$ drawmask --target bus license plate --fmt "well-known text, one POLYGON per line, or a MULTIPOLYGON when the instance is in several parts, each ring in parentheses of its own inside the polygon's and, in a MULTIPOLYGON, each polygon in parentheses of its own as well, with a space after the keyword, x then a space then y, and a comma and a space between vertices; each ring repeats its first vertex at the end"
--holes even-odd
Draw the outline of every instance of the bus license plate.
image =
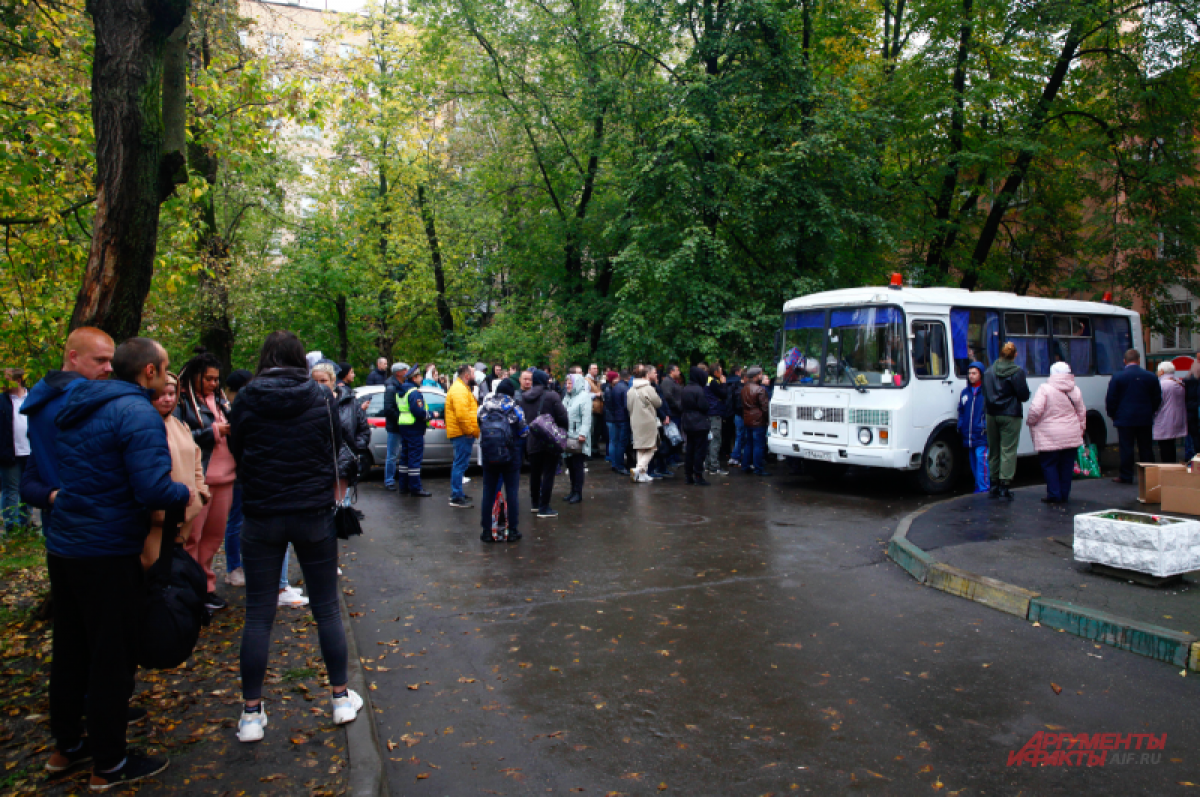
POLYGON ((823 461, 833 461, 833 452, 829 451, 819 451, 806 448, 801 448, 801 454, 802 458, 823 461))

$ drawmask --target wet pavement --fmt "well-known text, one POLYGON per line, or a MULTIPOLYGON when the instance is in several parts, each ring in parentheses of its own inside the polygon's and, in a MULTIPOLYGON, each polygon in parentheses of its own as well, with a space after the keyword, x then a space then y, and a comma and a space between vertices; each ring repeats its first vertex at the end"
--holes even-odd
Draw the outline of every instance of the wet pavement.
POLYGON ((1074 482, 1071 500, 1066 506, 1041 504, 1044 486, 1032 486, 1014 491, 1014 501, 993 500, 987 496, 965 496, 933 508, 914 520, 907 539, 935 555, 936 560, 1038 592, 1043 596, 1063 600, 1179 631, 1200 635, 1200 573, 1186 574, 1180 582, 1156 588, 1093 572, 1089 564, 1073 561, 1073 516, 1108 509, 1161 513, 1160 505, 1139 505, 1136 486, 1114 484, 1106 478, 1074 482))
MULTIPOLYGON (((1200 723, 1192 709, 1200 684, 1166 665, 1043 628, 922 586, 884 557, 884 546, 901 517, 925 503, 897 473, 857 472, 833 486, 819 485, 779 464, 765 480, 736 473, 707 488, 687 488, 680 479, 635 486, 594 460, 581 506, 564 505, 565 483, 556 484, 557 520, 537 520, 522 506, 520 544, 490 547, 479 542, 479 511, 447 507, 448 480, 443 472, 426 479, 435 499, 400 498, 375 481, 360 486, 365 535, 344 545, 345 588, 375 705, 392 794, 630 794, 747 795, 868 791, 883 794, 1068 794, 1187 793, 1182 781, 1200 781, 1200 723), (1077 769, 1006 767, 1008 754, 1046 730, 1079 733, 1168 733, 1167 746, 1157 763, 1077 769)), ((467 486, 477 501, 480 479, 467 486)))

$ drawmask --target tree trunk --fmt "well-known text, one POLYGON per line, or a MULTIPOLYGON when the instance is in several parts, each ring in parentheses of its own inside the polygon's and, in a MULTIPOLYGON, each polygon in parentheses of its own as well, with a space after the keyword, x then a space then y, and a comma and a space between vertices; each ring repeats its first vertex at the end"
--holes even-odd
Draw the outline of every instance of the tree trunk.
POLYGON ((951 218, 961 164, 960 159, 964 145, 966 68, 970 51, 972 31, 972 0, 963 0, 963 19, 952 82, 954 101, 951 113, 950 138, 950 155, 947 161, 940 190, 935 203, 935 234, 927 254, 926 266, 929 273, 945 276, 950 270, 949 243, 955 238, 951 218))
POLYGON ((337 316, 337 327, 340 362, 347 362, 349 358, 348 323, 348 319, 347 298, 345 294, 337 294, 335 301, 337 316))
POLYGON ((71 328, 98 326, 119 341, 139 333, 143 306, 151 285, 156 249, 160 204, 172 192, 184 158, 180 151, 164 159, 163 83, 164 49, 168 38, 182 23, 188 10, 187 0, 88 0, 87 9, 93 19, 95 31, 91 103, 96 142, 96 207, 91 248, 70 324, 71 328))
POLYGON ((430 250, 437 296, 436 307, 441 329, 444 335, 454 332, 454 321, 446 297, 445 277, 440 246, 436 231, 435 217, 428 200, 425 186, 417 186, 417 199, 421 217, 424 223, 425 231, 430 250))
MULTIPOLYGON (((978 284, 979 272, 988 256, 999 230, 1000 225, 1013 197, 1025 178, 1034 157, 1034 150, 1027 147, 1021 150, 1000 192, 995 198, 972 255, 971 266, 964 274, 960 287, 971 290, 978 284)), ((1084 22, 1078 21, 1073 24, 1064 41, 1062 49, 1041 96, 1030 114, 1030 119, 1025 131, 1026 140, 1036 140, 1044 127, 1049 116, 1049 111, 1063 83, 1083 37, 1084 22)))

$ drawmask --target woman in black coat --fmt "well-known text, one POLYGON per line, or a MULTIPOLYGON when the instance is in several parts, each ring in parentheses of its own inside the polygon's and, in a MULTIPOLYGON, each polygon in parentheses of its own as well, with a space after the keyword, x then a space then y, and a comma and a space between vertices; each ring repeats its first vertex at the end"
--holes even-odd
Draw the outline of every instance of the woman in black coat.
POLYGON ((706 486, 711 484, 704 479, 704 461, 708 451, 710 424, 708 416, 709 405, 704 389, 708 376, 707 369, 702 366, 693 366, 689 372, 689 384, 682 389, 681 406, 682 412, 681 425, 685 438, 685 469, 686 483, 690 485, 706 486))
MULTIPOLYGON (((551 495, 555 477, 561 457, 561 451, 555 443, 546 440, 532 428, 526 440, 526 452, 530 467, 529 477, 531 504, 539 518, 554 518, 559 513, 551 507, 551 495)), ((560 396, 549 388, 549 378, 546 372, 534 369, 532 376, 532 387, 522 394, 519 404, 527 423, 532 424, 539 415, 549 415, 555 425, 560 428, 565 436, 569 428, 569 418, 560 396)))
POLYGON ((312 370, 313 379, 333 392, 336 406, 336 419, 339 425, 342 440, 337 459, 339 482, 337 497, 339 501, 343 500, 350 486, 358 481, 358 463, 360 455, 367 450, 370 438, 370 428, 360 403, 356 401, 352 390, 344 385, 336 385, 336 378, 331 363, 318 363, 312 370))
POLYGON ((335 491, 338 479, 336 455, 341 446, 340 423, 336 422, 333 395, 309 377, 303 344, 291 332, 273 332, 262 348, 257 375, 239 394, 231 412, 230 448, 237 461, 243 495, 242 553, 246 584, 246 612, 240 658, 244 707, 237 731, 240 742, 261 741, 268 723, 261 699, 278 599, 278 583, 289 543, 294 549, 309 589, 310 607, 318 626, 318 637, 331 688, 334 724, 351 723, 363 705, 362 698, 348 688, 347 644, 338 601, 337 540, 334 519, 335 491))

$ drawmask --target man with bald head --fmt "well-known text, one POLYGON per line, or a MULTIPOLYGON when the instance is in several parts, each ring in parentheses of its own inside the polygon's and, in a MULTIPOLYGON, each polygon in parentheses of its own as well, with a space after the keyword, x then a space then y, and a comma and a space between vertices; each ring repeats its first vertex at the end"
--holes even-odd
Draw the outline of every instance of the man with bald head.
POLYGON ((52 370, 29 391, 21 411, 28 419, 28 432, 31 454, 21 479, 21 493, 23 502, 42 509, 43 528, 49 533, 51 520, 51 509, 60 486, 55 448, 58 432, 55 420, 68 395, 79 380, 104 380, 110 377, 115 349, 113 339, 106 333, 94 327, 81 327, 71 332, 67 338, 61 370, 52 370))

